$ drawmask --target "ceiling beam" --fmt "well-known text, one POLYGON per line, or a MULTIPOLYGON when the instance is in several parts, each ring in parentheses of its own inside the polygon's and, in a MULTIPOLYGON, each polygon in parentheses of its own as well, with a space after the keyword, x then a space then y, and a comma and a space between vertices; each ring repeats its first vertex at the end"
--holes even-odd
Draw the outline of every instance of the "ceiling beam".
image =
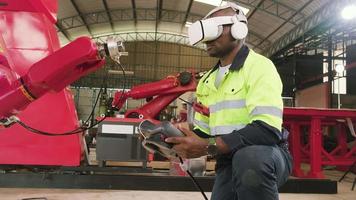
POLYGON ((261 6, 264 2, 266 0, 261 0, 251 13, 248 15, 247 20, 249 20, 261 6))
POLYGON ((60 23, 56 22, 56 24, 55 24, 57 28, 60 32, 63 32, 61 33, 65 36, 68 41, 71 41, 71 38, 69 34, 66 30, 65 31, 60 23))
POLYGON ((162 14, 163 0, 158 0, 158 19, 159 21, 162 17, 162 14))
POLYGON ((92 32, 84 17, 79 8, 76 2, 74 1, 76 0, 70 0, 73 6, 83 22, 88 31, 91 36, 93 36, 92 32))
POLYGON ((182 26, 183 27, 184 27, 188 19, 188 17, 190 13, 192 6, 192 5, 194 1, 195 0, 190 0, 189 4, 188 5, 187 11, 185 16, 184 19, 182 26))
MULTIPOLYGON (((324 5, 316 11, 300 24, 284 35, 276 41, 267 49, 263 52, 266 56, 270 57, 279 52, 291 44, 297 41, 302 38, 305 33, 307 33, 315 28, 319 25, 325 22, 333 21, 337 21, 339 19, 335 17, 335 13, 340 13, 342 9, 348 2, 348 0, 339 0, 337 1, 330 1, 324 5)), ((331 27, 333 23, 330 23, 331 27)))
POLYGON ((155 32, 151 31, 149 32, 135 32, 115 33, 103 35, 101 35, 93 38, 95 41, 102 42, 106 41, 107 37, 112 36, 114 36, 120 40, 125 42, 138 41, 155 41, 172 43, 184 45, 199 49, 205 49, 205 45, 201 44, 200 44, 196 46, 191 46, 189 43, 189 39, 187 36, 183 36, 183 35, 164 32, 159 32, 161 31, 155 32))
POLYGON ((162 17, 162 10, 163 0, 157 0, 156 16, 156 20, 155 29, 156 33, 158 29, 158 25, 162 17))
POLYGON ((310 0, 306 3, 300 8, 292 15, 278 27, 273 31, 266 37, 256 45, 254 47, 261 45, 263 43, 269 38, 273 35, 278 31, 286 24, 292 19, 299 13, 303 10, 314 1, 312 0, 310 0))
POLYGON ((112 31, 114 31, 114 27, 112 18, 108 7, 107 0, 102 0, 105 10, 107 13, 107 14, 110 24, 112 31))
POLYGON ((135 0, 131 0, 132 9, 135 26, 137 23, 137 17, 136 4, 135 0))
MULTIPOLYGON (((254 2, 255 4, 256 0, 233 0, 237 3, 244 6, 251 8, 251 7, 259 10, 268 14, 276 17, 285 21, 285 20, 289 19, 287 18, 289 17, 284 15, 289 12, 294 13, 295 13, 298 11, 285 4, 281 3, 281 1, 274 0, 266 2, 267 1, 262 2, 259 6, 257 4, 255 7, 254 2), (271 9, 271 8, 275 7, 275 9, 271 9), (283 9, 283 13, 282 11, 283 9)), ((302 13, 297 13, 301 16, 300 17, 299 19, 303 18, 306 16, 302 13)), ((295 26, 297 25, 296 22, 290 21, 288 22, 292 24, 295 26)))
MULTIPOLYGON (((158 32, 158 25, 161 19, 162 15, 162 10, 163 0, 157 0, 156 16, 155 25, 155 31, 156 33, 158 32)), ((156 38, 157 36, 157 34, 155 36, 156 38)))
MULTIPOLYGON (((186 16, 186 12, 169 10, 161 9, 165 16, 161 16, 161 21, 168 22, 180 23, 185 24, 184 20, 184 16, 186 16), (166 17, 167 16, 176 16, 176 18, 166 17)), ((137 20, 136 16, 132 16, 128 13, 133 13, 135 9, 134 8, 130 9, 124 9, 110 10, 113 17, 112 20, 113 22, 120 21, 128 21, 137 20)), ((57 22, 66 28, 62 30, 66 30, 82 26, 85 26, 84 22, 80 19, 79 15, 57 20, 59 21, 57 22)), ((90 24, 108 23, 106 15, 106 11, 97 11, 99 12, 87 13, 82 16, 85 18, 89 18, 94 15, 98 17, 90 20, 90 24)), ((144 13, 148 14, 140 16, 140 20, 151 21, 157 21, 158 15, 154 18, 151 17, 157 13, 157 8, 153 9, 139 9, 144 13)), ((265 39, 262 36, 250 30, 249 29, 249 34, 261 40, 265 39)), ((194 19, 200 19, 204 17, 203 15, 192 14, 188 15, 194 19)), ((271 43, 270 41, 265 41, 267 45, 271 43)))

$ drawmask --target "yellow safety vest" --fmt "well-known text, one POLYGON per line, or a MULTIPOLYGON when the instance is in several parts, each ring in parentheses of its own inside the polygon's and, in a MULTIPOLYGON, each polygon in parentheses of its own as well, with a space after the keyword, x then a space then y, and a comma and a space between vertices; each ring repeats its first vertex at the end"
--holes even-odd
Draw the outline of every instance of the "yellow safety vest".
POLYGON ((215 79, 218 71, 219 63, 201 78, 196 91, 197 101, 209 108, 210 116, 205 116, 197 112, 195 113, 194 120, 195 128, 206 134, 211 136, 229 134, 235 130, 239 130, 243 128, 248 124, 256 120, 260 120, 281 131, 283 111, 282 92, 282 83, 279 75, 273 63, 267 58, 243 46, 235 58, 231 66, 221 82, 218 88, 215 87, 215 79))

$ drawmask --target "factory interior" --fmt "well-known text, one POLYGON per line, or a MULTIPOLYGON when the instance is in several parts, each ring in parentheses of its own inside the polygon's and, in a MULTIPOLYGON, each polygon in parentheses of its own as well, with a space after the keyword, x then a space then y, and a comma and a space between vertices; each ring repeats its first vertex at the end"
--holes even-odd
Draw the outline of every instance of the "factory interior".
POLYGON ((356 0, 80 0, 0 0, 0 200, 152 200, 227 199, 252 200, 303 200, 312 199, 335 200, 356 200, 356 0), (275 162, 271 173, 248 176, 238 172, 249 163, 252 157, 257 162, 263 159, 275 162), (275 156, 263 156, 251 151, 255 147, 277 149, 290 157, 275 161, 275 156), (262 132, 266 134, 276 133, 277 142, 255 143, 262 132), (226 166, 230 166, 229 182, 231 190, 226 192, 228 186, 219 186, 226 166), (281 181, 280 169, 286 171, 285 181, 281 181), (266 178, 273 179, 269 185, 263 182, 266 178), (230 164, 223 163, 228 156, 230 164), (234 10, 234 15, 225 14, 234 10))

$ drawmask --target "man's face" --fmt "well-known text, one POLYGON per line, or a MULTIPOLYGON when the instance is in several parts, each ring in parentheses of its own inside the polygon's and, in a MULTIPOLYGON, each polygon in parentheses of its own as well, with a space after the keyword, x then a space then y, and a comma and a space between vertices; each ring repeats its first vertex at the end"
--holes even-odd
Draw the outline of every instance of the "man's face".
MULTIPOLYGON (((212 57, 222 58, 232 51, 236 46, 238 44, 236 40, 232 37, 231 32, 230 34, 231 25, 224 25, 223 27, 223 31, 220 37, 212 41, 210 41, 206 42, 207 48, 207 53, 212 57)), ((216 12, 212 14, 209 18, 220 16, 231 16, 235 14, 235 13, 236 12, 231 9, 227 10, 228 9, 222 10, 216 12)))

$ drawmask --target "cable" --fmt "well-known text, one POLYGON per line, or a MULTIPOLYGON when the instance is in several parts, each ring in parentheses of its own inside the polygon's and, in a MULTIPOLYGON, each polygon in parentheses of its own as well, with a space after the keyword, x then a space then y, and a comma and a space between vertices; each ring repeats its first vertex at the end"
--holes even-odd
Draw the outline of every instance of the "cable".
POLYGON ((102 119, 88 127, 80 127, 75 129, 71 131, 59 133, 57 132, 47 132, 39 130, 35 128, 29 126, 23 122, 21 121, 17 121, 17 123, 23 127, 31 132, 42 135, 51 136, 63 136, 77 134, 83 132, 92 128, 99 124, 106 119, 106 116, 102 118, 102 119))
MULTIPOLYGON (((197 181, 188 169, 186 171, 192 180, 194 184, 198 189, 201 193, 205 200, 209 200, 208 199, 205 193, 204 192, 204 191, 197 181)), ((178 157, 180 161, 181 164, 184 164, 183 159, 180 157, 178 157)))
POLYGON ((184 102, 191 106, 193 106, 193 103, 190 102, 180 97, 177 99, 179 99, 184 102))
MULTIPOLYGON (((108 72, 103 80, 103 83, 100 89, 92 110, 88 118, 83 124, 83 125, 71 131, 58 133, 56 132, 48 132, 39 130, 30 126, 23 122, 19 120, 16 120, 17 123, 27 130, 34 133, 47 136, 63 136, 77 134, 83 132, 92 128, 104 121, 107 117, 108 116, 105 116, 101 119, 95 123, 87 127, 88 122, 89 122, 93 115, 99 99, 101 95, 105 81, 106 83, 108 72)), ((124 78, 123 85, 123 91, 125 91, 126 76, 124 67, 118 62, 112 59, 116 65, 120 67, 123 73, 124 78)), ((120 97, 120 101, 123 97, 123 93, 125 92, 122 92, 120 97)))
POLYGON ((85 126, 86 127, 91 120, 94 115, 95 109, 100 98, 100 96, 103 90, 103 87, 106 87, 106 84, 108 76, 108 71, 107 71, 103 80, 101 81, 103 81, 98 94, 97 96, 91 112, 88 117, 84 122, 82 126, 85 126))
POLYGON ((121 65, 121 63, 114 60, 114 61, 116 64, 117 65, 120 67, 123 73, 123 79, 124 77, 123 86, 123 90, 120 97, 119 101, 121 101, 123 99, 124 95, 124 93, 126 89, 125 86, 126 88, 126 75, 124 67, 121 65))
MULTIPOLYGON (((125 79, 126 81, 126 75, 124 67, 122 66, 120 62, 115 61, 117 60, 112 60, 116 63, 116 65, 120 67, 123 73, 124 80, 121 94, 119 99, 118 102, 122 102, 120 101, 124 98, 124 94, 126 89, 125 81, 126 83, 125 79)), ((120 109, 117 109, 118 112, 121 108, 118 108, 120 109)), ((113 108, 114 110, 114 107, 113 108)))
POLYGON ((91 112, 88 117, 84 122, 83 125, 86 126, 90 120, 91 120, 93 115, 94 115, 95 109, 100 98, 100 96, 102 92, 103 86, 102 86, 99 91, 98 95, 97 96, 91 112))

